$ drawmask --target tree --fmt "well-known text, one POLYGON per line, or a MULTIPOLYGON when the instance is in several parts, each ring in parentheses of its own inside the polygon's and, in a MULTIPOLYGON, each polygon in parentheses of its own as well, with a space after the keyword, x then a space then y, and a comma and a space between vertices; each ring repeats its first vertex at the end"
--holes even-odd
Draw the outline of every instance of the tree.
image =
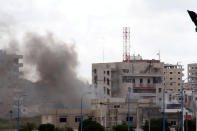
MULTIPOLYGON (((150 124, 150 130, 153 131, 162 131, 163 129, 163 119, 161 118, 159 119, 151 119, 150 124)), ((146 121, 144 126, 141 128, 145 131, 149 131, 149 125, 148 121, 146 121)), ((170 129, 167 121, 165 121, 165 131, 170 131, 170 129)))
MULTIPOLYGON (((83 121, 83 131, 104 131, 104 127, 98 123, 98 122, 87 119, 83 121)), ((81 130, 81 123, 79 123, 79 129, 78 127, 79 131, 81 130)))
POLYGON ((53 124, 47 123, 49 124, 41 124, 38 129, 38 131, 54 131, 55 127, 53 124))
MULTIPOLYGON (((124 123, 123 124, 115 126, 113 126, 113 130, 116 131, 128 131, 128 125, 124 123)), ((131 129, 129 130, 134 131, 132 127, 129 128, 131 129)))
POLYGON ((70 127, 66 127, 62 128, 57 127, 53 130, 56 131, 72 131, 74 130, 70 127))
POLYGON ((196 131, 196 119, 192 119, 190 120, 186 119, 184 122, 184 130, 187 131, 196 131))
POLYGON ((19 130, 22 131, 34 131, 32 130, 36 129, 36 125, 33 123, 26 123, 26 125, 23 125, 21 129, 19 130))

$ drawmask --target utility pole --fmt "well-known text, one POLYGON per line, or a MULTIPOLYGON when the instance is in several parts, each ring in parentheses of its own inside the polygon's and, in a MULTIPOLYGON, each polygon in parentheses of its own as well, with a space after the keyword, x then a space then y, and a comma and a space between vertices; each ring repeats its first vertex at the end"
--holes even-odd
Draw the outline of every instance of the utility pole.
POLYGON ((130 96, 131 88, 129 86, 128 91, 128 131, 130 131, 130 96))
POLYGON ((163 131, 165 131, 165 87, 164 85, 163 94, 163 131))
POLYGON ((23 94, 19 96, 18 101, 18 107, 17 120, 17 131, 19 131, 20 125, 19 126, 20 122, 19 124, 20 120, 20 100, 23 96, 27 96, 25 95, 23 95, 23 94))
POLYGON ((183 116, 184 118, 183 113, 183 85, 182 83, 181 96, 181 131, 185 130, 183 128, 184 124, 184 120, 183 122, 184 119, 183 116))

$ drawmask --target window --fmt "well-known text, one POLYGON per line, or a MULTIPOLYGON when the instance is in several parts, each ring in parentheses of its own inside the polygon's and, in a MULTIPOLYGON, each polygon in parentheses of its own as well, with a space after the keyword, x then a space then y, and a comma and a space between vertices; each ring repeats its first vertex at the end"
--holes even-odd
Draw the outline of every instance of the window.
POLYGON ((133 79, 132 82, 135 83, 135 79, 133 79))
POLYGON ((129 121, 133 121, 133 117, 129 117, 129 120, 127 115, 126 120, 126 121, 131 120, 129 121))
POLYGON ((97 76, 94 76, 94 84, 97 84, 97 76))
POLYGON ((129 69, 123 69, 121 70, 125 73, 129 73, 129 69))
POLYGON ((180 78, 177 79, 180 80, 180 78))
POLYGON ((110 91, 107 87, 107 94, 110 95, 110 91))
POLYGON ((106 92, 106 88, 104 86, 104 95, 106 92))
POLYGON ((110 82, 108 78, 107 79, 107 85, 110 85, 110 82))
POLYGON ((176 126, 176 121, 171 121, 171 123, 169 124, 176 126))
POLYGON ((169 79, 172 80, 172 78, 169 79))
POLYGON ((104 73, 105 75, 105 70, 104 73))
POLYGON ((170 74, 173 74, 171 71, 170 74))
POLYGON ((148 78, 147 83, 150 83, 150 79, 149 80, 148 78))
POLYGON ((114 108, 120 108, 120 105, 114 105, 114 108))
POLYGON ((67 121, 67 117, 60 117, 59 120, 60 123, 64 123, 62 122, 66 123, 67 121))
POLYGON ((104 76, 104 84, 106 80, 106 79, 104 76))
POLYGON ((93 71, 96 75, 97 71, 95 68, 93 71))
POLYGON ((161 88, 159 88, 159 94, 161 92, 161 88))
POLYGON ((131 83, 132 81, 132 77, 130 76, 123 76, 122 78, 122 82, 125 83, 131 83))
POLYGON ((110 75, 110 71, 107 71, 107 75, 110 75))
POLYGON ((180 83, 178 83, 178 86, 180 86, 180 83))
POLYGON ((177 73, 180 74, 180 72, 177 73))
POLYGON ((81 118, 80 120, 80 117, 76 116, 78 117, 75 117, 75 122, 80 122, 81 118))
POLYGON ((143 83, 143 79, 140 79, 140 83, 143 83))
POLYGON ((170 83, 170 85, 173 85, 173 83, 170 83))

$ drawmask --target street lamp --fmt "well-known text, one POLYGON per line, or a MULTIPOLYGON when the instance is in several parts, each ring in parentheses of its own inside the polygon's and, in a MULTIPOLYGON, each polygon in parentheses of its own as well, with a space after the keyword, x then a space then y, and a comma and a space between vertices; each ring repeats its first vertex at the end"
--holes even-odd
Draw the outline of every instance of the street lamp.
POLYGON ((130 131, 130 99, 131 87, 128 87, 128 131, 130 131))
POLYGON ((163 131, 165 131, 165 87, 167 86, 164 86, 163 93, 163 131))
POLYGON ((18 99, 18 111, 17 124, 17 131, 19 131, 19 127, 20 117, 20 100, 23 96, 27 96, 23 94, 19 96, 18 99))
POLYGON ((83 130, 83 120, 82 107, 83 97, 88 94, 91 94, 91 92, 86 92, 82 94, 81 99, 81 104, 80 105, 81 109, 80 107, 81 111, 81 115, 80 113, 81 119, 81 131, 83 130))

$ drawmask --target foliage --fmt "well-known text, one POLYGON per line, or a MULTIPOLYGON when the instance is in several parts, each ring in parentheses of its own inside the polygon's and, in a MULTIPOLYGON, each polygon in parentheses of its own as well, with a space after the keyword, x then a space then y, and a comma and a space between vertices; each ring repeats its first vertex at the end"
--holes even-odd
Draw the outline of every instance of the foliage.
MULTIPOLYGON (((162 131, 163 129, 163 119, 161 118, 159 119, 151 119, 150 124, 150 130, 153 131, 162 131)), ((149 125, 148 121, 146 121, 144 126, 142 127, 143 131, 149 131, 149 125)), ((167 121, 165 121, 165 131, 170 131, 170 129, 167 121)))
POLYGON ((49 124, 41 124, 38 129, 38 131, 54 131, 55 127, 53 124, 47 123, 49 124))
POLYGON ((34 131, 32 130, 36 129, 36 125, 33 123, 26 123, 26 125, 23 125, 20 130, 21 131, 34 131))
MULTIPOLYGON (((17 127, 17 118, 10 118, 12 119, 8 118, 0 118, 0 130, 5 129, 9 129, 13 128, 11 129, 16 129, 17 127)), ((35 116, 33 117, 21 117, 20 120, 20 127, 22 127, 26 125, 28 123, 34 123, 36 126, 37 127, 40 125, 41 121, 41 116, 35 116)))
MULTIPOLYGON (((98 122, 87 119, 88 120, 84 120, 83 123, 83 131, 104 131, 104 127, 98 123, 98 122)), ((79 123, 79 129, 78 127, 79 131, 81 130, 81 123, 79 123)))
MULTIPOLYGON (((113 126, 113 130, 116 131, 128 131, 128 125, 124 123, 123 124, 115 126, 113 126)), ((131 131, 135 131, 134 130, 131 126, 130 129, 131 131)))
POLYGON ((67 127, 61 128, 57 127, 53 130, 56 131, 74 131, 71 127, 67 127))
POLYGON ((186 119, 184 122, 184 130, 187 131, 196 131, 196 119, 192 119, 190 120, 186 119))

